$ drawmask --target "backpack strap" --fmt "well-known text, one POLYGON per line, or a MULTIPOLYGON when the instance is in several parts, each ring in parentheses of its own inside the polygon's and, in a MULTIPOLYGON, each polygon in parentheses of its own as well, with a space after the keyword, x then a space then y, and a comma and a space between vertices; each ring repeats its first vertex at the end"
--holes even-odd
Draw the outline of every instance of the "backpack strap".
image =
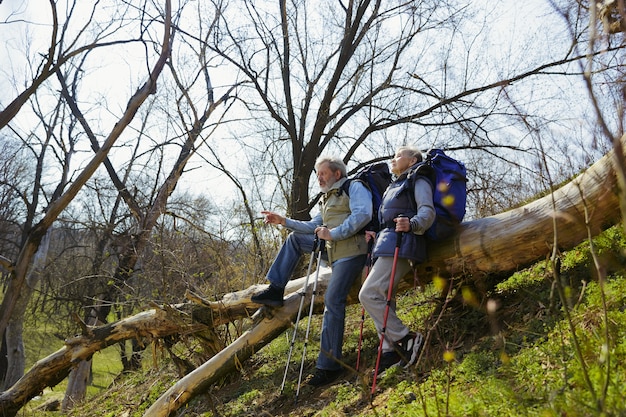
POLYGON ((408 192, 410 196, 409 200, 412 202, 414 211, 418 210, 416 201, 415 203, 414 194, 410 191, 414 189, 415 182, 419 178, 425 179, 431 186, 434 193, 435 187, 436 179, 434 170, 429 164, 427 160, 417 164, 417 165, 410 169, 410 170, 407 174, 407 180, 405 184, 404 191, 408 192))
POLYGON ((345 192, 348 197, 349 197, 349 190, 352 179, 348 179, 341 185, 340 189, 339 187, 340 192, 345 192))
POLYGON ((353 181, 357 181, 364 185, 367 189, 371 191, 369 186, 364 180, 357 178, 349 178, 341 185, 340 190, 341 190, 346 193, 346 194, 349 198, 349 189, 352 182, 353 181))
POLYGON ((428 162, 429 161, 425 161, 418 164, 408 173, 408 179, 411 184, 414 184, 417 178, 420 177, 426 179, 431 185, 434 188, 436 181, 435 172, 428 162))

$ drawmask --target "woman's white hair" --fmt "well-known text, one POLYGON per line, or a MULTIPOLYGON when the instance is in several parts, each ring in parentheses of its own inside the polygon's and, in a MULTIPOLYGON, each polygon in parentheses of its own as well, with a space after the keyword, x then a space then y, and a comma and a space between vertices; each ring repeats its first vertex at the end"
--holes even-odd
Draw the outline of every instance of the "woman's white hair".
POLYGON ((416 158, 418 163, 423 161, 423 157, 421 151, 417 147, 406 145, 398 147, 396 152, 408 157, 414 157, 416 158))

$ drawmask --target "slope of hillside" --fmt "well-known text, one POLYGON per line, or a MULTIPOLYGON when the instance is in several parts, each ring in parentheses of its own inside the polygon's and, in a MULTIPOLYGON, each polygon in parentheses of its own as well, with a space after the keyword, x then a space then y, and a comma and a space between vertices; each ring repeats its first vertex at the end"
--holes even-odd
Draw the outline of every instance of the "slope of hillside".
MULTIPOLYGON (((549 262, 539 263, 490 288, 478 288, 456 281, 444 298, 439 295, 445 283, 436 281, 422 289, 408 292, 398 300, 406 322, 427 335, 427 343, 418 365, 409 371, 391 370, 379 381, 376 396, 369 396, 370 377, 378 341, 371 321, 366 318, 363 340, 361 374, 355 372, 360 323, 360 306, 349 307, 345 348, 346 374, 335 384, 315 389, 302 383, 296 403, 297 384, 306 319, 301 323, 284 390, 280 392, 292 332, 277 339, 243 364, 239 374, 228 378, 175 415, 196 416, 437 416, 555 416, 626 415, 623 387, 626 381, 626 244, 619 228, 611 228, 594 240, 601 273, 595 269, 588 242, 562 255, 557 280, 549 262)), ((72 412, 70 416, 142 416, 147 407, 179 377, 171 358, 163 352, 155 359, 148 348, 145 371, 119 377, 106 389, 72 412)), ((317 352, 320 317, 314 317, 304 365, 304 379, 312 370, 317 352)), ((33 403, 27 415, 52 416, 59 413, 32 411, 33 403)))

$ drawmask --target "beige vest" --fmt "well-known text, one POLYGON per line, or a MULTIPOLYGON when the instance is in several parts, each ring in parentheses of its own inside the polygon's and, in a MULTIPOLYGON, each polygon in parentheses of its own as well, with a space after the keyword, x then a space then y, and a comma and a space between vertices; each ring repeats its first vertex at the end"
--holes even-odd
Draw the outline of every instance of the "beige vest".
MULTIPOLYGON (((343 178, 337 181, 329 191, 322 196, 321 203, 321 213, 324 224, 330 229, 339 226, 351 213, 349 205, 349 198, 347 194, 341 190, 341 186, 347 179, 343 178)), ((358 233, 348 238, 338 241, 328 241, 325 243, 327 251, 329 264, 339 259, 365 254, 367 253, 367 245, 364 233, 358 233)))

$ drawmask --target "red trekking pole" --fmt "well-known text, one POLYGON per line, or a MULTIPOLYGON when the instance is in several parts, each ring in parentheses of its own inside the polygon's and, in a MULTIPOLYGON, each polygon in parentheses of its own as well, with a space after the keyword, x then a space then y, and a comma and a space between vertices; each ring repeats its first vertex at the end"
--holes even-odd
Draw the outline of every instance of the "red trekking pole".
POLYGON ((396 232, 396 243, 394 253, 392 269, 390 279, 383 322, 383 326, 381 330, 381 335, 372 384, 371 393, 373 395, 376 388, 376 382, 378 375, 378 370, 382 353, 384 339, 385 337, 386 327, 392 296, 397 263, 398 259, 399 251, 401 245, 403 232, 396 232))

